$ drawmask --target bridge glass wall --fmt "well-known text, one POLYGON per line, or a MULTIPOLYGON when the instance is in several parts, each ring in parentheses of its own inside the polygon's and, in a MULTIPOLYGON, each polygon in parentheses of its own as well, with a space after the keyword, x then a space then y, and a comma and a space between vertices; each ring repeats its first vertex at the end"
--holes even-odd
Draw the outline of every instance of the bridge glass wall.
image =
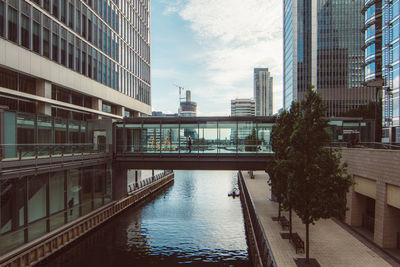
POLYGON ((155 123, 156 119, 149 119, 143 122, 138 121, 132 122, 128 121, 116 124, 117 152, 132 153, 196 153, 201 154, 205 153, 214 154, 245 153, 272 153, 270 145, 270 136, 273 123, 266 123, 254 121, 214 120, 201 120, 193 122, 184 122, 177 120, 177 123, 161 122, 155 123))
POLYGON ((36 239, 110 202, 112 198, 112 189, 111 164, 102 164, 83 168, 74 168, 62 171, 26 176, 18 178, 6 179, 0 179, 0 256, 26 243, 36 239))
POLYGON ((2 135, 4 140, 0 145, 0 160, 5 159, 15 159, 20 157, 24 158, 38 156, 59 155, 63 153, 68 153, 77 152, 78 149, 83 149, 87 151, 88 147, 84 148, 80 145, 85 144, 89 141, 88 122, 54 117, 42 115, 5 111, 3 115, 0 115, 0 121, 3 120, 4 129, 0 129, 0 135, 2 135))

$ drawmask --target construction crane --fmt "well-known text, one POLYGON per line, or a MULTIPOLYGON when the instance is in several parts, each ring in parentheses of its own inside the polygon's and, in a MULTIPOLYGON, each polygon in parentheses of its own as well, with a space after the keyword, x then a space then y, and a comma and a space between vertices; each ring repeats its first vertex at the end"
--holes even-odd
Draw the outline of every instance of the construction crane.
POLYGON ((181 97, 181 94, 184 89, 185 91, 184 87, 174 84, 174 86, 178 87, 179 89, 179 103, 183 101, 182 100, 186 99, 183 97, 181 97))

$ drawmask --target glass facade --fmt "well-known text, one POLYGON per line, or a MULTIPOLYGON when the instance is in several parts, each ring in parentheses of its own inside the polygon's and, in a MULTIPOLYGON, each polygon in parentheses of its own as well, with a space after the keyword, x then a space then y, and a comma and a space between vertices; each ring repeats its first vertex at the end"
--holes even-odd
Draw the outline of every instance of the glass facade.
POLYGON ((399 39, 400 35, 399 30, 399 17, 400 13, 399 8, 399 0, 392 1, 387 1, 383 2, 382 11, 382 41, 383 69, 382 71, 384 79, 383 108, 383 123, 384 131, 389 131, 390 127, 397 127, 392 129, 391 134, 387 133, 383 135, 391 136, 393 142, 400 142, 400 128, 396 128, 400 125, 400 115, 399 108, 400 104, 399 99, 399 61, 400 57, 399 52, 399 39))
MULTIPOLYGON (((292 101, 300 101, 308 88, 311 84, 321 95, 324 102, 327 106, 327 116, 338 116, 347 111, 369 102, 374 96, 374 90, 370 90, 363 86, 364 78, 364 52, 361 47, 364 43, 364 36, 360 31, 364 25, 364 16, 360 13, 365 4, 361 0, 349 1, 341 0, 337 1, 319 0, 315 2, 300 0, 294 5, 292 1, 286 0, 284 6, 284 106, 287 110, 290 106, 292 101), (312 21, 316 21, 316 25, 312 25, 312 21)), ((367 51, 371 53, 373 46, 367 51)))
POLYGON ((218 120, 196 121, 181 122, 172 124, 167 122, 157 123, 153 121, 146 123, 133 123, 129 122, 116 124, 117 130, 117 151, 127 153, 131 152, 136 153, 207 153, 220 154, 243 153, 273 153, 270 146, 270 135, 273 123, 262 122, 258 122, 252 119, 247 122, 245 117, 241 117, 245 119, 237 120, 218 120))
POLYGON ((110 164, 104 164, 89 167, 72 169, 61 171, 17 178, 8 179, 0 181, 0 256, 55 229, 104 205, 110 202, 112 194, 110 185, 111 183, 111 169, 110 164))
POLYGON ((37 0, 33 1, 15 0, 1 0, 0 5, 0 36, 23 47, 50 59, 83 75, 121 92, 126 95, 149 105, 151 101, 150 88, 150 11, 149 0, 141 1, 109 0, 37 0))
POLYGON ((296 20, 296 15, 293 14, 293 0, 284 0, 284 12, 283 16, 284 20, 284 77, 284 109, 289 109, 291 104, 293 100, 294 85, 295 87, 294 80, 295 70, 293 64, 296 59, 296 57, 293 45, 294 45, 294 39, 293 41, 294 36, 293 29, 293 21, 296 20))
POLYGON ((364 17, 365 24, 363 29, 365 34, 364 38, 365 42, 364 46, 365 54, 365 82, 368 84, 372 84, 372 82, 382 79, 382 40, 381 36, 382 22, 381 18, 382 14, 382 3, 379 1, 367 0, 363 9, 364 17))

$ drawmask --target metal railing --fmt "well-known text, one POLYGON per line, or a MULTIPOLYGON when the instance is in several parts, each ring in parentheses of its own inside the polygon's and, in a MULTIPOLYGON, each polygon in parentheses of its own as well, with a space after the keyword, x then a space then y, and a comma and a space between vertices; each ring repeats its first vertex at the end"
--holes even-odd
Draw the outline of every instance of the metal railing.
POLYGON ((333 142, 328 145, 331 147, 336 147, 340 148, 344 147, 351 148, 362 148, 379 149, 398 150, 400 150, 400 144, 383 143, 377 142, 361 142, 353 144, 349 142, 333 142))
POLYGON ((82 144, 0 144, 0 161, 5 160, 19 160, 36 158, 47 157, 53 157, 69 155, 80 155, 98 153, 102 153, 109 152, 110 150, 107 145, 101 145, 90 143, 86 143, 82 144))
POLYGON ((142 180, 137 182, 137 183, 135 182, 128 184, 128 194, 132 193, 148 185, 153 183, 174 172, 172 171, 174 170, 166 170, 162 172, 155 175, 142 180))
POLYGON ((245 185, 242 173, 239 171, 238 176, 241 192, 243 194, 245 202, 249 212, 249 215, 253 228, 257 245, 263 265, 268 267, 272 266, 276 267, 277 265, 272 252, 270 245, 268 241, 262 225, 256 212, 254 204, 250 196, 247 188, 245 185))
POLYGON ((156 153, 161 154, 228 154, 226 155, 235 154, 273 154, 272 148, 269 144, 265 145, 239 145, 211 144, 201 145, 195 144, 190 146, 190 147, 186 144, 173 144, 159 146, 158 144, 150 145, 143 144, 141 145, 116 146, 117 154, 121 153, 124 154, 152 154, 156 153))

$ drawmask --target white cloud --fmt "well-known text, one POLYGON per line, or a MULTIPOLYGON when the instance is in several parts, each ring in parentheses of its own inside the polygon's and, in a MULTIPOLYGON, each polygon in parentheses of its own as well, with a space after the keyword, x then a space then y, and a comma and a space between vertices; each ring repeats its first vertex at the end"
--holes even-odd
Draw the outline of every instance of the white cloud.
POLYGON ((206 95, 211 102, 220 103, 225 102, 229 107, 230 99, 237 97, 251 97, 253 93, 253 67, 268 67, 274 79, 274 108, 276 112, 282 105, 282 0, 186 0, 188 1, 177 0, 168 2, 166 12, 171 13, 176 13, 189 23, 198 40, 207 52, 201 57, 207 67, 203 74, 205 80, 204 85, 192 87, 193 95, 200 97, 206 95))

